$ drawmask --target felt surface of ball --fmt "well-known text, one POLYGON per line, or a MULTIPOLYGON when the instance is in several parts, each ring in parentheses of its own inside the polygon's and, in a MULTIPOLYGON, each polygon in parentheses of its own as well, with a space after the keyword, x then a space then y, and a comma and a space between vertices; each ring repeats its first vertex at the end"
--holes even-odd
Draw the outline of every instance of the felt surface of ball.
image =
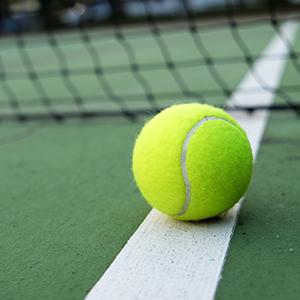
POLYGON ((200 220, 216 216, 232 207, 241 197, 245 192, 251 179, 252 169, 252 154, 249 142, 244 131, 232 117, 222 110, 211 106, 192 103, 175 105, 164 110, 147 122, 141 131, 136 140, 133 152, 132 165, 135 180, 143 196, 151 206, 164 213, 181 220, 200 220))

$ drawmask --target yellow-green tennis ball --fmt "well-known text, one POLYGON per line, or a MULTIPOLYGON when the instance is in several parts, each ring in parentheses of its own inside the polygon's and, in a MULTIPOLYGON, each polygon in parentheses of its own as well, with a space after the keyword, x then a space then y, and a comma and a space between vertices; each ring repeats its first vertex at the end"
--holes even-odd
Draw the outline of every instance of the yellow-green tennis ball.
POLYGON ((137 138, 133 153, 133 171, 136 182, 142 194, 149 204, 158 210, 180 220, 200 220, 216 216, 230 208, 239 200, 246 190, 251 178, 252 170, 252 154, 248 139, 245 133, 234 119, 222 110, 211 106, 193 103, 172 106, 164 110, 146 123, 137 138))

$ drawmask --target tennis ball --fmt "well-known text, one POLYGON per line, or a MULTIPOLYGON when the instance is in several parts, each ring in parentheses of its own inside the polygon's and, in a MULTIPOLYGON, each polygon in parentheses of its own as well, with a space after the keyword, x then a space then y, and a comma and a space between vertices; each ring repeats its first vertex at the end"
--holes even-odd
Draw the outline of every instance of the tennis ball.
POLYGON ((136 140, 133 152, 132 165, 135 180, 143 196, 151 206, 164 213, 181 220, 200 220, 216 216, 230 208, 239 200, 246 190, 251 178, 252 170, 252 155, 249 142, 245 133, 236 121, 229 115, 222 110, 211 106, 192 103, 172 106, 162 111, 145 124, 136 140))

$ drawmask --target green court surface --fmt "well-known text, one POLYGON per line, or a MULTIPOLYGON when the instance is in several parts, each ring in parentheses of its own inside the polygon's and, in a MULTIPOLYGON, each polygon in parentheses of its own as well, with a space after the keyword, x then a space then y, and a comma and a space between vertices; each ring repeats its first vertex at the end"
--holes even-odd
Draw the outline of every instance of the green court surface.
MULTIPOLYGON (((122 118, 110 118, 85 121, 70 121, 60 124, 50 123, 1 123, 0 128, 0 163, 1 167, 0 234, 0 299, 82 299, 106 270, 130 237, 148 214, 150 208, 142 198, 135 185, 131 171, 131 153, 136 135, 143 124, 143 120, 132 122, 122 118)), ((298 299, 300 293, 299 224, 300 131, 299 118, 294 112, 271 112, 255 166, 254 177, 239 217, 237 227, 233 237, 216 299, 298 299)), ((15 59, 20 55, 9 49, 12 41, 8 40, 0 46, 9 75, 7 82, 16 89, 18 96, 31 101, 23 106, 41 105, 30 80, 22 77, 26 72, 15 59), (15 71, 22 79, 9 79, 15 71)), ((209 50, 213 55, 240 54, 235 43, 225 42, 233 37, 224 28, 211 34, 202 35, 209 50), (216 42, 224 38, 224 47, 217 47, 216 42)), ((274 32, 271 27, 262 25, 241 30, 249 43, 252 54, 259 54, 269 41, 274 32)), ((174 60, 199 57, 199 52, 191 45, 192 41, 183 31, 166 37, 168 44, 175 43, 172 48, 174 60)), ((137 89, 131 71, 122 75, 109 75, 115 92, 123 95, 127 106, 140 104, 126 99, 126 94, 144 92, 137 89)), ((215 82, 210 76, 209 71, 205 65, 202 71, 191 68, 180 70, 191 89, 197 89, 201 85, 208 89, 214 88, 215 82), (194 75, 199 72, 200 78, 194 75)), ((35 36, 28 42, 34 45, 27 54, 34 56, 38 70, 54 68, 49 48, 35 36)), ((111 54, 111 61, 102 61, 107 66, 128 64, 128 60, 114 39, 104 38, 99 40, 99 48, 111 54)), ((105 96, 93 74, 71 77, 80 92, 92 98, 99 94, 105 96)), ((159 69, 159 77, 154 70, 147 74, 154 90, 162 93, 167 85, 169 90, 178 89, 171 76, 165 69, 166 75, 159 69)), ((43 86, 54 94, 53 102, 57 105, 73 103, 70 95, 62 85, 58 77, 43 86), (63 103, 58 103, 59 98, 64 99, 63 103)), ((85 58, 83 45, 79 43, 71 46, 67 52, 72 68, 85 68, 89 63, 85 58)), ((227 83, 234 89, 248 69, 245 63, 224 67, 227 83)), ((149 38, 146 42, 138 38, 132 41, 141 62, 157 62, 159 58, 146 50, 153 41, 149 38)), ((299 75, 290 61, 281 84, 298 84, 299 75)), ((4 93, 1 97, 1 106, 8 109, 7 100, 4 93)), ((227 100, 219 96, 213 99, 213 103, 223 103, 227 100)), ((299 92, 290 94, 294 101, 299 100, 299 92)), ((300 47, 299 33, 296 45, 300 47)), ((62 43, 68 38, 61 36, 62 43)), ((141 105, 148 103, 141 101, 141 105)))
POLYGON ((299 149, 300 145, 299 118, 295 114, 287 113, 278 114, 274 113, 270 119, 255 166, 255 170, 252 185, 248 192, 239 217, 235 233, 231 242, 230 250, 224 268, 222 280, 218 290, 216 299, 298 299, 300 291, 298 283, 300 276, 300 265, 299 252, 300 238, 298 233, 300 229, 298 220, 299 210, 299 198, 300 188, 298 182, 300 174, 300 158, 299 149))
MULTIPOLYGON (((132 144, 140 123, 135 124, 122 122, 99 122, 84 124, 46 125, 30 131, 15 125, 2 125, 0 144, 2 198, 1 203, 1 271, 1 299, 82 299, 93 284, 106 269, 148 212, 149 208, 141 198, 133 183, 130 167, 130 159, 132 144)), ((256 163, 254 178, 243 207, 229 253, 217 299, 252 299, 263 295, 264 299, 297 299, 299 292, 298 280, 299 276, 299 229, 298 218, 299 202, 297 196, 299 192, 298 180, 300 167, 298 118, 292 113, 274 114, 271 117, 256 163)), ((27 128, 37 128, 35 124, 27 128)))
POLYGON ((0 254, 2 258, 0 275, 1 289, 1 299, 81 299, 101 273, 107 268, 124 244, 147 214, 149 207, 141 200, 132 180, 130 161, 132 144, 139 124, 124 122, 99 122, 83 124, 45 125, 41 127, 28 124, 28 128, 15 125, 0 127, 1 172, 2 197, 1 204, 1 241, 0 254))

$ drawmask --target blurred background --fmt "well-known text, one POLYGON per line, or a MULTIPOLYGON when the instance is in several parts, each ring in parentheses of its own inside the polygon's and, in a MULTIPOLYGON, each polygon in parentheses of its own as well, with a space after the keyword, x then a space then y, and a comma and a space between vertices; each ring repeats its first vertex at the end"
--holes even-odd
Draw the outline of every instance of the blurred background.
POLYGON ((152 15, 157 17, 168 18, 184 16, 186 11, 185 5, 196 13, 216 13, 224 11, 225 7, 232 6, 237 10, 244 11, 256 13, 261 9, 270 8, 271 5, 281 9, 289 9, 300 6, 300 0, 276 0, 272 1, 262 0, 165 0, 84 0, 80 1, 66 0, 1 0, 0 5, 0 32, 3 34, 22 31, 35 31, 45 29, 55 29, 80 26, 85 25, 97 25, 104 24, 112 20, 125 21, 136 21, 148 15, 152 15))
MULTIPOLYGON (((289 51, 288 57, 278 53, 269 56, 268 60, 286 60, 294 75, 284 78, 282 86, 276 89, 269 86, 259 75, 255 74, 259 87, 276 94, 276 107, 297 109, 300 96, 299 76, 300 70, 298 45, 292 46, 287 35, 280 33, 281 25, 288 21, 299 21, 300 0, 114 0, 84 0, 80 1, 66 0, 1 0, 0 5, 0 120, 64 119, 70 117, 88 117, 120 115, 132 118, 136 116, 156 112, 177 101, 195 101, 225 107, 226 100, 232 95, 241 79, 252 67, 255 62, 264 55, 263 51, 274 34, 280 34, 289 51)), ((258 104, 252 104, 251 110, 261 108, 258 104)), ((244 92, 255 93, 255 89, 244 92)))

